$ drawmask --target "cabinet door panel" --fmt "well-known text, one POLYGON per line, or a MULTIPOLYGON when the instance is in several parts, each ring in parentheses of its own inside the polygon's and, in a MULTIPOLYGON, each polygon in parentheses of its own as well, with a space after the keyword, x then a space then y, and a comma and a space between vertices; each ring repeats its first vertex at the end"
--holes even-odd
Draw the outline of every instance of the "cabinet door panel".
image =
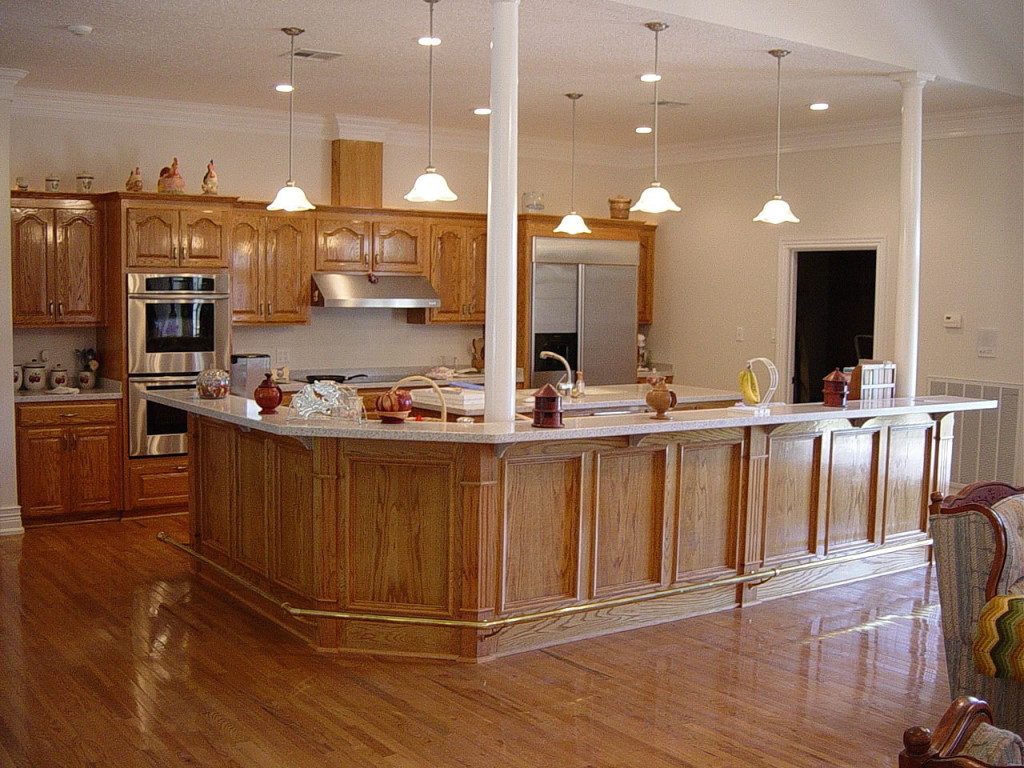
POLYGON ((407 273, 424 274, 425 229, 422 221, 401 219, 392 221, 385 220, 376 222, 375 228, 373 271, 383 273, 407 273))
POLYGON ((53 314, 49 311, 50 291, 48 284, 48 271, 52 261, 53 239, 52 235, 53 211, 15 208, 11 210, 12 222, 12 284, 13 321, 15 325, 37 325, 53 323, 53 314))
POLYGON ((318 217, 316 221, 316 243, 315 264, 317 270, 328 271, 351 271, 364 272, 369 270, 371 227, 369 221, 335 217, 318 217))
POLYGON ((126 216, 127 220, 128 266, 145 266, 176 267, 178 262, 178 210, 138 209, 128 208, 126 216))
POLYGON ((182 266, 201 268, 218 268, 228 266, 225 256, 223 214, 219 211, 210 212, 183 210, 180 212, 182 245, 180 262, 182 266))
POLYGON ((431 283, 440 296, 441 306, 430 311, 431 322, 460 322, 466 305, 462 288, 463 265, 466 241, 464 227, 439 225, 434 227, 432 236, 431 273, 430 277, 431 283))
POLYGON ((487 244, 487 234, 486 227, 472 227, 468 229, 467 246, 466 271, 464 280, 465 292, 465 297, 468 304, 466 320, 482 324, 485 320, 486 300, 487 244))
POLYGON ((120 444, 118 427, 114 426, 94 426, 90 427, 76 427, 69 430, 70 444, 70 471, 71 485, 68 502, 71 512, 86 512, 119 509, 121 499, 120 444))
POLYGON ((307 256, 310 252, 310 226, 308 220, 292 217, 267 217, 266 222, 266 236, 265 265, 263 271, 264 295, 267 306, 265 319, 275 323, 296 324, 308 323, 309 314, 310 284, 310 270, 307 256))
POLYGON ((55 277, 56 317, 58 322, 72 324, 97 324, 103 321, 101 279, 101 229, 98 210, 57 210, 55 231, 56 241, 55 277))
POLYGON ((57 515, 67 512, 66 451, 67 439, 63 427, 21 429, 18 438, 18 493, 23 517, 27 520, 38 517, 57 515))
POLYGON ((261 271, 263 248, 260 217, 241 214, 234 217, 229 232, 231 267, 231 295, 232 323, 249 323, 258 322, 262 319, 263 302, 260 295, 261 271))

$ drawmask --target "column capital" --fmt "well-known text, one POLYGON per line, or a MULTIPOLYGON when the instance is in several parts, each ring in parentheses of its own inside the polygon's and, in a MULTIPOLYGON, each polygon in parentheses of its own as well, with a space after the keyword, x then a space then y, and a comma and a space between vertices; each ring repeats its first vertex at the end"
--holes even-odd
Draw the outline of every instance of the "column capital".
POLYGON ((0 99, 12 101, 14 86, 29 74, 27 71, 19 69, 4 68, 0 68, 0 99))
POLYGON ((923 88, 924 85, 935 80, 936 76, 931 74, 914 71, 906 71, 889 74, 889 78, 894 81, 900 83, 904 88, 915 87, 923 88))

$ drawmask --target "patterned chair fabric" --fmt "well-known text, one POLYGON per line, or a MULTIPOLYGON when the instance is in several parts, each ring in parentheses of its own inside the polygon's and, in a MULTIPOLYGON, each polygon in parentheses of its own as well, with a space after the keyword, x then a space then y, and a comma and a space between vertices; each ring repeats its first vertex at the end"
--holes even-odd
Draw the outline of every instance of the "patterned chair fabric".
POLYGON ((980 674, 1024 682, 1024 596, 1008 594, 995 596, 986 603, 979 615, 973 649, 974 666, 980 674))
POLYGON ((1024 681, 981 674, 976 670, 973 651, 978 632, 978 621, 987 602, 996 595, 1024 594, 1024 488, 992 483, 971 485, 955 496, 933 499, 930 520, 937 571, 948 676, 952 699, 964 695, 976 696, 988 702, 993 711, 995 726, 1024 734, 1024 681))

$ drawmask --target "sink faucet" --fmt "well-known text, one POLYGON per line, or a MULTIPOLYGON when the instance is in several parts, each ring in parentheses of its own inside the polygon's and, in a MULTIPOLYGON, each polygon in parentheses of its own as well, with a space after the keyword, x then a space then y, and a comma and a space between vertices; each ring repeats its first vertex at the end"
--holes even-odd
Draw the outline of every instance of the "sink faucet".
POLYGON ((545 359, 552 359, 560 361, 565 368, 566 372, 564 380, 560 379, 556 386, 564 395, 571 395, 573 387, 573 376, 570 364, 566 358, 554 352, 545 350, 540 352, 540 358, 545 359))

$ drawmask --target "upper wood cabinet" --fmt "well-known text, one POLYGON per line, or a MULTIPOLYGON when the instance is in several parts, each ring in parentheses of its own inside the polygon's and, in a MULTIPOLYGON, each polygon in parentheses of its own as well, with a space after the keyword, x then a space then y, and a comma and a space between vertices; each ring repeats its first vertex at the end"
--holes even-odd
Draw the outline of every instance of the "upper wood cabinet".
POLYGON ((290 213, 284 214, 236 212, 232 217, 228 237, 231 262, 231 286, 232 322, 238 324, 309 324, 312 236, 313 227, 311 217, 290 213))
POLYGON ((55 325, 100 325, 104 320, 101 280, 102 260, 102 215, 89 200, 55 200, 49 206, 35 199, 30 207, 11 208, 12 280, 12 312, 14 326, 31 327, 55 325))
POLYGON ((128 205, 125 218, 127 231, 127 266, 131 268, 142 267, 204 269, 228 267, 225 240, 225 227, 226 209, 182 202, 179 206, 139 207, 128 205))
POLYGON ((316 242, 315 265, 317 271, 372 273, 425 274, 427 269, 427 224, 422 217, 371 213, 366 214, 325 212, 316 214, 316 242))
POLYGON ((437 222, 431 225, 430 248, 430 282, 441 298, 441 306, 437 308, 408 310, 408 321, 415 323, 469 323, 482 324, 485 319, 487 246, 486 220, 481 217, 480 223, 458 220, 437 222))
POLYGON ((646 225, 639 233, 639 258, 638 281, 637 310, 637 324, 649 324, 653 322, 654 284, 654 261, 656 229, 654 225, 646 225))

